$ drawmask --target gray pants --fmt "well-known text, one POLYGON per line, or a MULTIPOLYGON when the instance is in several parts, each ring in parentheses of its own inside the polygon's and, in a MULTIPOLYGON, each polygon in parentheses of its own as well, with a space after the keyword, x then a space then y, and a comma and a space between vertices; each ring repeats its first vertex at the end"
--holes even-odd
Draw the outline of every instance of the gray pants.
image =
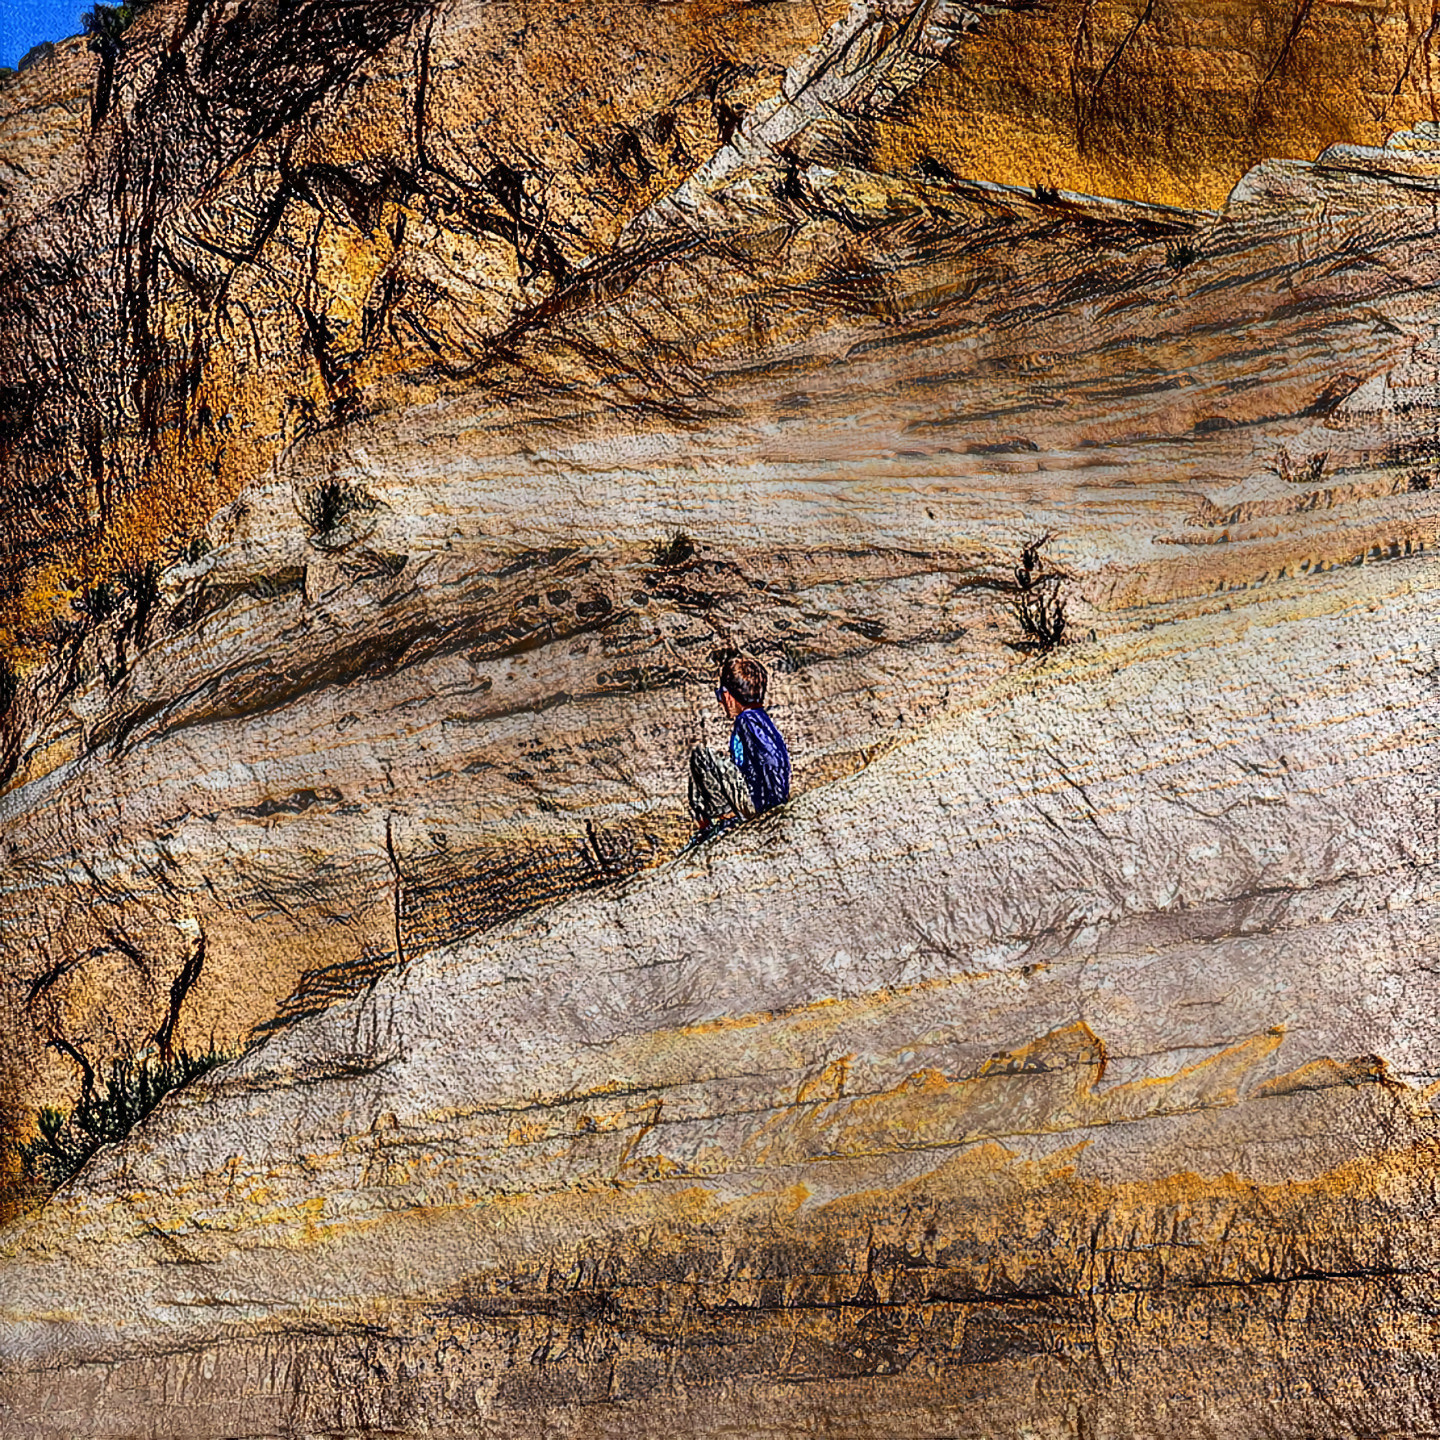
POLYGON ((696 821, 702 825, 715 822, 734 814, 746 819, 754 817, 754 809, 745 779, 732 761, 728 748, 697 746, 690 753, 689 807, 696 821))

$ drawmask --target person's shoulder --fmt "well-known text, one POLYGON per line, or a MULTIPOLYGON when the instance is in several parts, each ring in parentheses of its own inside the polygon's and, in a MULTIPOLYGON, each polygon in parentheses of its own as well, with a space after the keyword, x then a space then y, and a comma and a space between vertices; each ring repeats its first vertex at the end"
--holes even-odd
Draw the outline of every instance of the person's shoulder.
POLYGON ((773 719, 763 707, 755 706, 742 712, 741 719, 749 718, 747 729, 754 730, 780 737, 780 732, 773 719))

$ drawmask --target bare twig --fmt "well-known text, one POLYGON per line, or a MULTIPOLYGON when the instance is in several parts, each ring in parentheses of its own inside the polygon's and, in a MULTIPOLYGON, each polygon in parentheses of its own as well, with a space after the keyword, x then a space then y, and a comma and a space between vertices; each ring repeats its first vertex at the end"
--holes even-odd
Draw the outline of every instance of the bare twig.
POLYGON ((1047 533, 1027 543, 1022 550, 1021 564, 1014 569, 1014 588, 1010 608, 1020 625, 1025 638, 1023 643, 1026 648, 1048 650, 1062 644, 1066 627, 1066 603, 1061 593, 1061 584, 1067 577, 1060 571, 1046 569, 1042 552, 1052 537, 1047 533))
POLYGON ((198 933, 192 942, 181 970, 172 982, 167 1016, 154 1037, 160 1051, 162 1064, 168 1068, 173 1064, 173 1038, 184 1002, 190 990, 198 980, 203 966, 206 944, 204 930, 196 926, 198 933))
POLYGON ((95 1076, 93 1066, 78 1046, 62 1038, 57 1037, 47 1041, 47 1047, 67 1056, 82 1070, 82 1094, 88 1096, 93 1093, 95 1076))
POLYGON ((404 964, 402 925, 403 889, 403 877, 393 839, 393 817, 387 814, 385 835, 386 841, 386 850, 392 870, 393 902, 393 937, 397 964, 404 964))

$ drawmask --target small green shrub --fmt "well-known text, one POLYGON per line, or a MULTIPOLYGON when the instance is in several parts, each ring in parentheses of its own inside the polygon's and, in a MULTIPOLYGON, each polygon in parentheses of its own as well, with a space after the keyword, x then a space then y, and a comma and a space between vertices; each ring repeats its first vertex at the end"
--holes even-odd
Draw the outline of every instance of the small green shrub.
POLYGON ((115 45, 121 36, 140 15, 150 8, 155 0, 128 0, 118 5, 98 4, 82 16, 83 31, 92 38, 92 49, 98 41, 99 46, 115 45))
POLYGON ((93 624, 100 624, 114 617, 121 608, 123 597, 120 587, 107 581, 103 581, 85 589, 81 594, 72 600, 72 608, 93 624))
POLYGON ((91 1084, 88 1071, 80 1100, 69 1114, 49 1106, 38 1114, 38 1137, 20 1146, 25 1177, 53 1190, 73 1176, 102 1145, 120 1141, 166 1097, 232 1057, 213 1046, 198 1056, 182 1049, 167 1059, 116 1057, 111 1063, 109 1076, 97 1086, 91 1084))
POLYGON ((665 569, 674 568, 684 564, 694 557, 696 548, 692 540, 682 531, 677 531, 669 540, 656 542, 652 554, 652 563, 655 567, 665 569))

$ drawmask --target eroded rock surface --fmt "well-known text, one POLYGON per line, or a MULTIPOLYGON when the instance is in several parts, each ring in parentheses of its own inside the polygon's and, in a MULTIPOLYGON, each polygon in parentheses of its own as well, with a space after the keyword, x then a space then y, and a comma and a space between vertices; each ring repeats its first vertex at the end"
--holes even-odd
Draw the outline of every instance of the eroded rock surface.
MULTIPOLYGON (((1427 565, 1402 562, 1355 573, 1347 600, 1294 581, 1264 604, 1088 646, 1031 669, 852 776, 805 794, 779 815, 605 894, 578 898, 382 977, 369 994, 299 1024, 171 1100, 124 1146, 106 1153, 7 1240, 8 1350, 18 1418, 63 1374, 117 1373, 142 1396, 204 1360, 217 1384, 183 1412, 195 1435, 274 1427, 294 1379, 332 1353, 379 1372, 437 1315, 447 1342, 424 1361, 424 1401, 379 1379, 359 1399, 305 1384, 300 1430, 406 1424, 407 1404, 441 1424, 493 1423, 523 1434, 555 1406, 585 1429, 654 1425, 661 1395, 719 1385, 722 1408, 697 1434, 746 1404, 755 1423, 791 1423, 845 1374, 863 1417, 978 1404, 1055 1429, 1079 1413, 1146 1434, 1180 1434, 1200 1416, 1237 1435, 1259 1410, 1282 1430, 1318 1413, 1320 1383, 1360 1387, 1319 1315, 1346 1313, 1386 1371, 1383 1385, 1347 1399, 1358 1422, 1421 1423, 1435 1259, 1426 1247, 1432 1108, 1435 835, 1421 814, 1431 701, 1421 669, 1432 592, 1427 565), (1258 1324, 1248 1378, 1214 1358, 1258 1324), (98 1244, 129 1277, 122 1293, 89 1264, 98 1244), (1167 1419, 1146 1411, 1183 1376, 1185 1392, 1167 1419), (1015 1397, 1021 1372, 1040 1382, 1023 1406, 1015 1397)), ((61 1385, 72 1423, 110 1434, 107 1405, 85 1410, 79 1378, 61 1385)))
MULTIPOLYGON (((107 588, 87 584, 6 715, 1 894, 9 1125, 76 1093, 74 1057, 153 1047, 180 972, 206 944, 177 1037, 244 1045, 0 1236, 0 1428, 7 1435, 958 1433, 1063 1436, 1423 1435, 1435 1430, 1435 747, 1435 126, 1252 168, 1218 215, 881 165, 903 97, 944 88, 963 48, 1020 13, 874 6, 614 8, 605 42, 560 6, 377 13, 313 64, 314 108, 248 148, 221 185, 173 186, 155 226, 195 259, 147 289, 174 337, 255 310, 254 360, 174 390, 199 411, 149 416, 203 478, 175 487, 204 543, 107 588), (764 658, 799 769, 790 806, 684 854, 683 754, 711 728, 715 656, 737 644, 764 658), (1068 607, 1067 645, 1026 650, 1014 616, 1019 550, 1045 532, 1068 607), (583 94, 604 43, 627 45, 635 73, 583 94), (374 111, 363 147, 339 119, 374 111), (271 302, 309 264, 293 308, 271 302)), ((171 153, 112 117, 167 104, 166 44, 200 75, 218 34, 160 5, 139 26, 87 142, 106 164, 171 153)), ((258 66, 268 30, 247 10, 231 34, 258 66)), ((161 169, 117 172, 123 195, 152 195, 161 169)), ((25 219, 34 246, 58 212, 25 219)))
POLYGON ((66 650, 4 806, 11 881, 1 902, 20 960, 10 974, 18 1088, 31 1097, 74 1082, 70 1062, 38 1048, 55 1035, 133 1049, 158 1026, 183 949, 175 922, 194 919, 207 932, 209 977, 190 1002, 186 1034, 230 1041, 354 991, 390 964, 580 887, 609 883, 675 852, 686 830, 680 774, 686 747, 704 733, 714 654, 739 643, 775 668, 777 712, 795 740, 803 786, 844 773, 1018 663, 1006 592, 1020 545, 1045 529, 1072 579, 1072 635, 1113 634, 1232 602, 1295 578, 1333 588, 1341 566, 1427 553, 1437 536, 1424 391, 1385 379, 1422 363, 1434 283, 1432 184, 1387 172, 1389 156, 1425 157, 1402 137, 1391 149, 1261 168, 1218 221, 1202 223, 1079 202, 1055 216, 1028 197, 978 190, 924 191, 928 214, 863 236, 778 194, 752 233, 785 221, 794 235, 762 268, 737 260, 732 237, 658 261, 617 296, 593 295, 524 337, 487 389, 296 444, 280 473, 215 518, 210 552, 157 577, 151 603, 78 639, 66 650), (687 348, 691 416, 677 420, 646 357, 666 326, 687 348), (708 335, 684 336, 675 285, 703 290, 708 335), (315 498, 329 486, 358 507, 317 531, 315 498))

